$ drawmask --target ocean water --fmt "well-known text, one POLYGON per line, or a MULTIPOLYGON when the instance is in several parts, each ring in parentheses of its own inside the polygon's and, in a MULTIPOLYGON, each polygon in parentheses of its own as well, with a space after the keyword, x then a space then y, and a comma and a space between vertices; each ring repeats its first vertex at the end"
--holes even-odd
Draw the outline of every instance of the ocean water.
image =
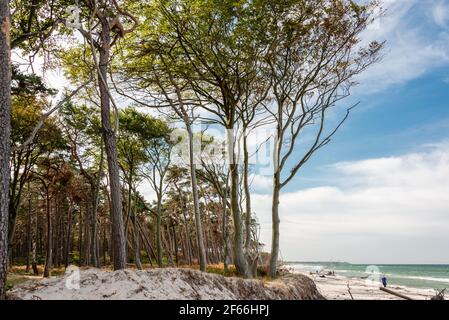
POLYGON ((449 288, 449 265, 406 265, 382 264, 378 265, 356 264, 337 262, 290 262, 286 264, 298 271, 306 273, 320 271, 325 272, 333 270, 338 275, 354 278, 367 278, 373 281, 379 281, 382 275, 386 276, 389 285, 398 285, 416 288, 439 289, 449 288))

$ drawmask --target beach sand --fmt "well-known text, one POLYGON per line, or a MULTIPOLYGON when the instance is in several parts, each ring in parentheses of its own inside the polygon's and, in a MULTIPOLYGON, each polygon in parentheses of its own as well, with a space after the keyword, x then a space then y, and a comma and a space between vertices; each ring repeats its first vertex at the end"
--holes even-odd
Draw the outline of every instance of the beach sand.
MULTIPOLYGON (((381 283, 357 278, 350 278, 338 275, 332 276, 327 275, 323 278, 317 275, 313 275, 302 273, 313 279, 321 294, 328 300, 351 300, 351 297, 348 291, 348 283, 354 300, 404 300, 400 298, 379 289, 381 283)), ((394 285, 388 286, 386 287, 389 289, 417 300, 430 300, 431 297, 435 295, 436 291, 432 289, 420 289, 394 285)))

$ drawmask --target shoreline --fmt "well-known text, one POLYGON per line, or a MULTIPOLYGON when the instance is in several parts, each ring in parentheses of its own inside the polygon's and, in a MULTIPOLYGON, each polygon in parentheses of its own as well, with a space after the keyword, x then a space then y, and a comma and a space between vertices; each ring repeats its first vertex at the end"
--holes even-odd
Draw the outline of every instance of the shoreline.
MULTIPOLYGON (((292 273, 305 275, 313 280, 320 293, 328 300, 352 300, 351 293, 354 300, 405 300, 401 298, 380 290, 381 283, 359 278, 348 277, 336 274, 334 275, 325 275, 323 278, 316 274, 309 274, 303 271, 298 271, 296 270, 292 273), (348 284, 350 289, 351 295, 348 291, 348 284)), ((401 294, 409 297, 415 300, 430 300, 437 292, 433 289, 429 289, 415 288, 397 285, 388 285, 387 288, 401 294)))

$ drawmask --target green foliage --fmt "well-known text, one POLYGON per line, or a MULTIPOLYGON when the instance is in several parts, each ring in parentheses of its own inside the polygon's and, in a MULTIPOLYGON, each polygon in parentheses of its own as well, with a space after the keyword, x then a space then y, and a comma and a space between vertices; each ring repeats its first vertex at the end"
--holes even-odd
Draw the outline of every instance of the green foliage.
MULTIPOLYGON (((41 118, 41 115, 46 106, 46 101, 33 95, 21 95, 19 96, 14 96, 12 100, 11 125, 11 142, 13 146, 21 146, 28 138, 31 134, 32 131, 41 118)), ((54 118, 47 118, 42 127, 39 131, 33 142, 33 148, 36 153, 46 153, 54 151, 63 150, 67 149, 67 144, 64 138, 63 138, 61 130, 54 118)))
POLYGON ((119 129, 117 142, 117 146, 119 153, 119 162, 126 175, 135 175, 138 168, 143 164, 149 161, 147 150, 152 147, 159 146, 164 141, 168 141, 170 130, 167 123, 146 113, 140 112, 133 108, 121 109, 119 115, 119 129))
POLYGON ((12 88, 11 86, 12 95, 56 95, 56 90, 47 87, 43 81, 41 77, 35 74, 26 74, 20 71, 17 65, 12 64, 12 69, 12 88))

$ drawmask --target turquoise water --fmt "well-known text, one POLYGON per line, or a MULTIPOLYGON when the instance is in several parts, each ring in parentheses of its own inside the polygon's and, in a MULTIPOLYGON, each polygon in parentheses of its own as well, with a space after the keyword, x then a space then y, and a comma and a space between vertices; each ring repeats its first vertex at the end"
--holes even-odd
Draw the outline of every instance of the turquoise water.
POLYGON ((307 272, 326 271, 333 270, 337 274, 342 276, 358 278, 364 278, 368 277, 373 280, 378 281, 381 275, 386 275, 389 284, 394 285, 399 285, 417 288, 442 289, 449 288, 449 265, 391 265, 387 264, 377 265, 357 264, 329 262, 290 262, 287 264, 293 267, 298 271, 307 272))

